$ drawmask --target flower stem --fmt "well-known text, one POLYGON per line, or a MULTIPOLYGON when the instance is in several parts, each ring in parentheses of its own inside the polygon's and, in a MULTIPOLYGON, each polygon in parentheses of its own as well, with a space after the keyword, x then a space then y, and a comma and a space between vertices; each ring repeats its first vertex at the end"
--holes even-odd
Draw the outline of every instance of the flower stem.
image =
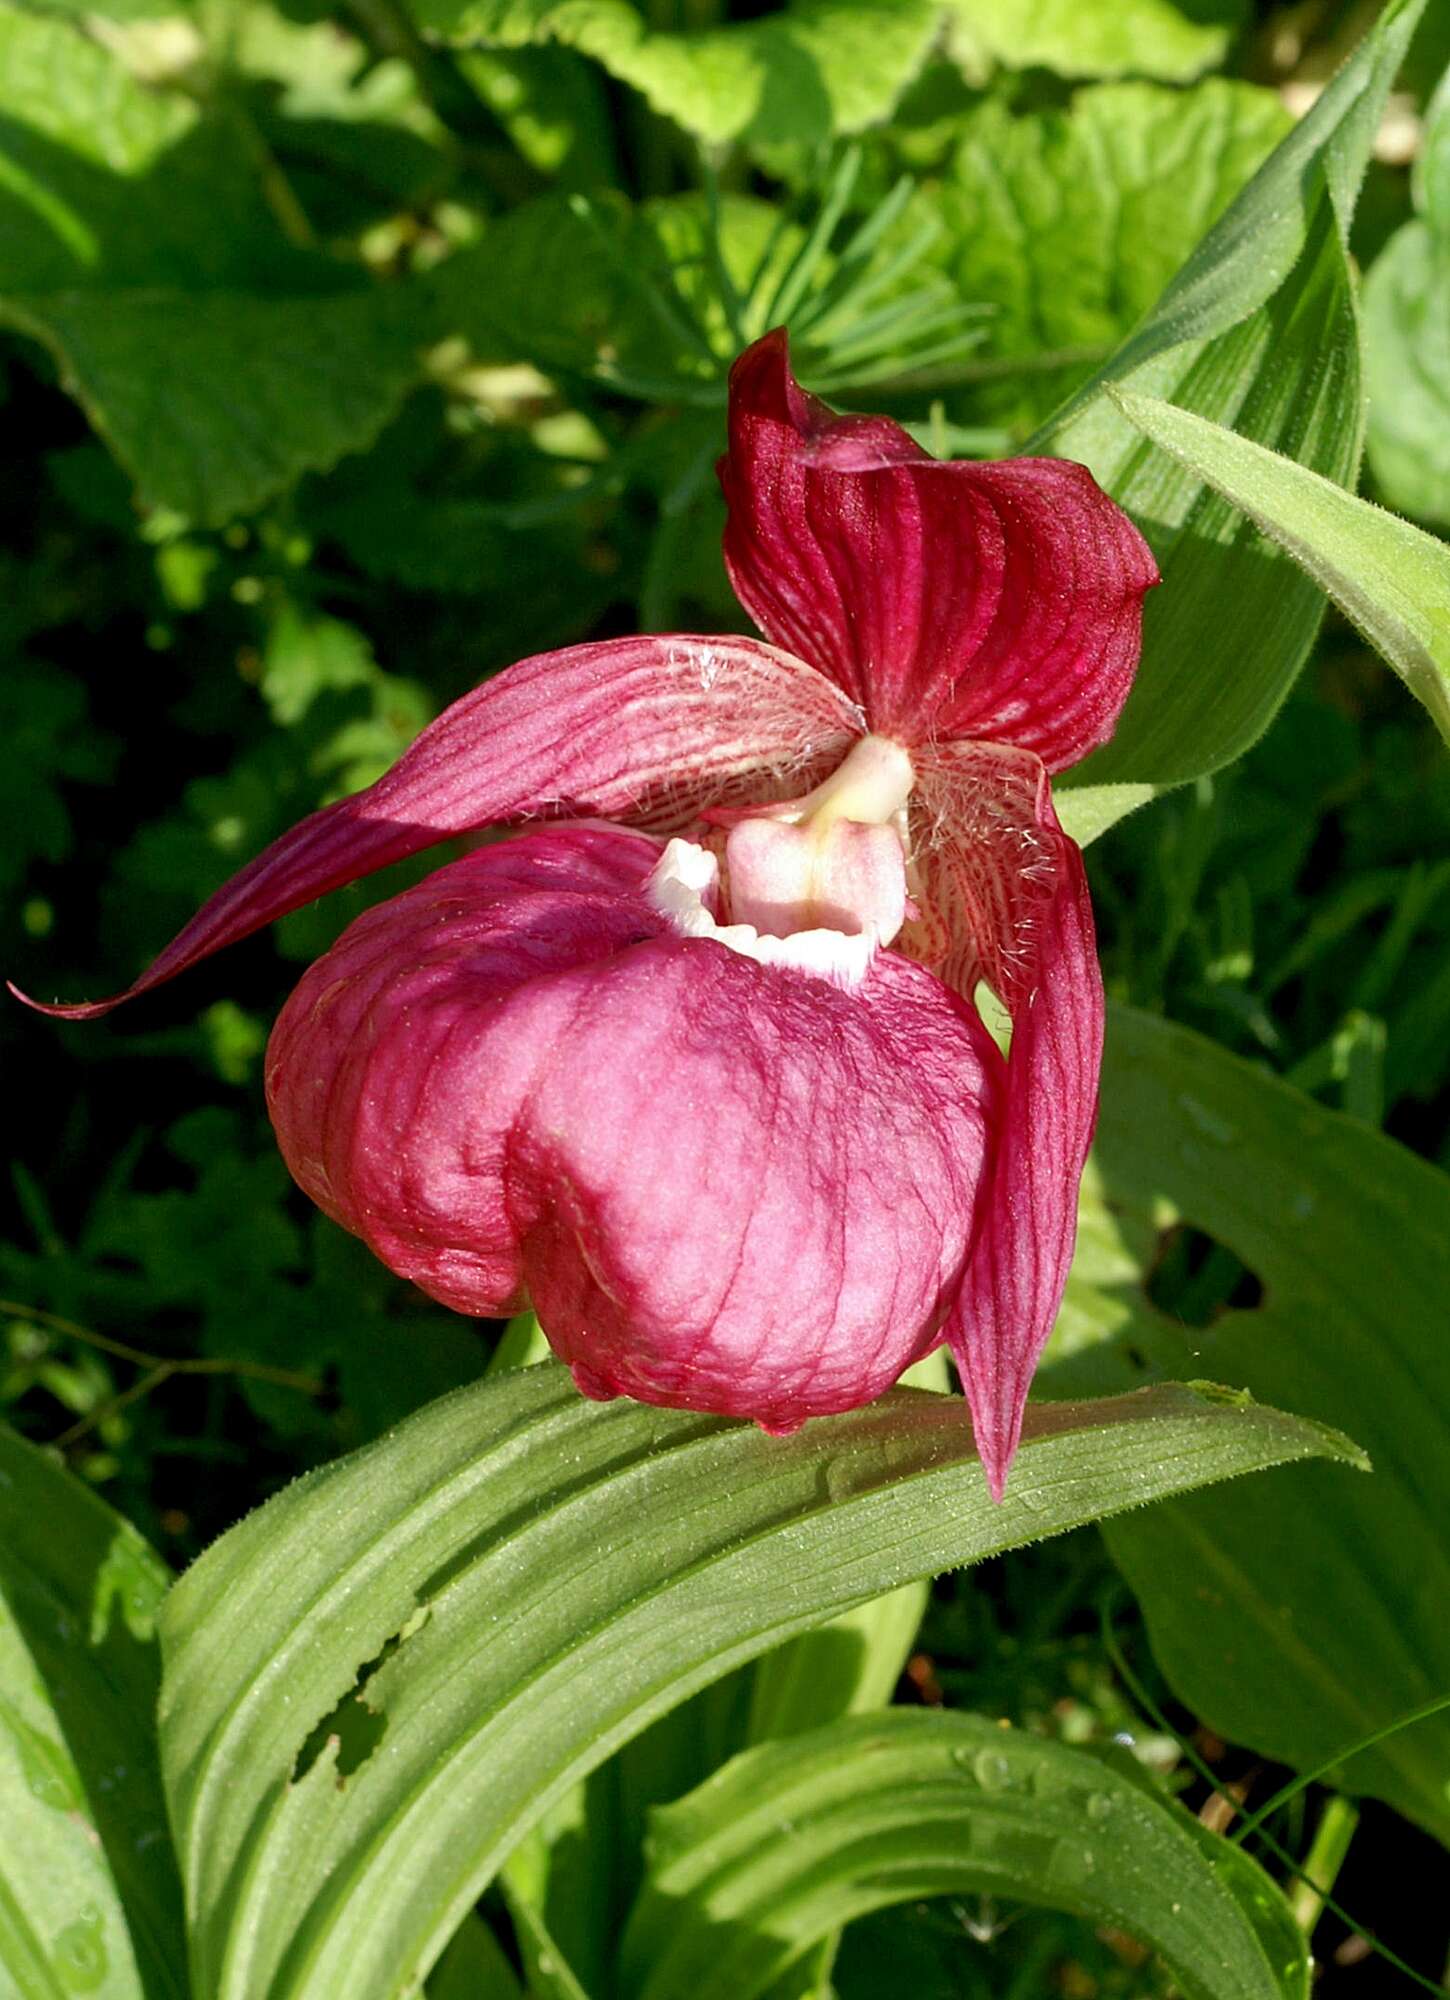
POLYGON ((0 1297, 0 1314, 33 1322, 142 1369, 136 1380, 92 1409, 51 1442, 55 1449, 65 1449, 125 1406, 144 1397, 174 1375, 217 1376, 230 1374, 263 1381, 311 1395, 320 1394, 325 1384, 317 1377, 259 1362, 221 1358, 161 1356, 133 1346, 44 1308, 0 1297))

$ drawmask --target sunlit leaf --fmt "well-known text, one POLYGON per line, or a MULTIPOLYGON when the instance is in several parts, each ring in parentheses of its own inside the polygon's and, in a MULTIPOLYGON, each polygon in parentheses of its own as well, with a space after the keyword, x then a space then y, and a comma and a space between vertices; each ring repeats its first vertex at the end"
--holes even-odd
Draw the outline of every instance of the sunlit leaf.
POLYGON ((1441 526, 1450 525, 1450 317, 1444 307, 1450 288, 1450 77, 1447 73, 1427 113, 1413 184, 1419 216, 1398 230, 1371 267, 1364 294, 1367 377, 1370 394, 1368 446, 1371 466, 1388 503, 1441 526))
POLYGON ((1242 0, 1205 0, 1180 6, 1173 0, 1116 0, 1112 6, 1083 5, 1080 0, 947 0, 956 54, 975 68, 984 58, 1014 68, 1042 67, 1070 77, 1144 76, 1171 82, 1187 81, 1221 58, 1246 11, 1242 0))
POLYGON ((1145 529, 1159 559, 1164 583, 1147 600, 1142 665, 1116 736, 1069 775, 1070 786, 1145 783, 1164 788, 1229 762, 1258 738, 1277 710, 1307 656, 1323 612, 1318 587, 1191 471, 1159 455, 1100 392, 1109 381, 1158 396, 1234 430, 1349 488, 1356 478, 1364 430, 1359 335, 1346 243, 1349 223, 1385 98, 1423 7, 1423 0, 1398 0, 1185 262, 1148 316, 1045 428, 1052 449, 1085 462, 1145 529))
POLYGON ((1276 1886, 1246 1857, 1168 1801, 1134 1767, 965 1714, 906 1710, 846 1721, 739 1756, 695 1792, 654 1815, 649 1874, 621 1950, 624 1984, 642 2000, 754 2000, 819 1938, 873 1910, 936 1895, 986 1895, 1070 1912, 1123 1931, 1160 1953, 1187 2000, 1302 2000, 1310 1986, 1304 1938, 1276 1886))
POLYGON ((1153 398, 1110 390, 1123 413, 1142 432, 1236 506, 1295 561, 1362 631, 1429 711, 1442 735, 1450 739, 1450 548, 1432 536, 1264 447, 1153 398))
POLYGON ((49 1457, 0 1426, 0 1989, 28 2000, 85 1994, 109 2000, 183 2000, 186 1989, 180 1897, 161 1792, 153 1721, 158 1671, 155 1625, 168 1574, 138 1533, 49 1457))
POLYGON ((1001 1508, 989 1501, 959 1401, 909 1389, 781 1442, 738 1423, 580 1399, 562 1368, 545 1363, 443 1399, 369 1448, 291 1486, 216 1544, 167 1599, 162 1753, 191 1921, 194 1984, 216 2000, 321 2000, 364 1963, 381 1988, 426 1969, 506 1853, 554 1799, 648 1722, 732 1666, 826 1617, 910 1580, 1196 1484, 1309 1453, 1352 1454, 1344 1441, 1266 1409, 1173 1387, 1126 1401, 1036 1413, 1001 1508))
POLYGON ((948 172, 929 197, 944 227, 935 255, 964 297, 990 303, 982 365, 997 372, 974 388, 973 411, 1010 423, 1022 437, 1115 348, 1156 301, 1199 240, 1284 135, 1291 122, 1273 92, 1215 77, 1187 92, 1148 84, 1111 84, 1080 90, 1068 108, 1018 114, 990 99, 968 118, 948 172))
POLYGON ((461 44, 509 49, 557 41, 591 56, 616 77, 641 91, 653 108, 713 144, 739 138, 760 143, 822 139, 859 130, 885 117, 924 59, 941 19, 937 0, 796 0, 763 18, 690 31, 660 30, 632 0, 414 0, 413 13, 424 30, 461 44))
POLYGON ((321 255, 286 183, 260 170, 235 122, 203 115, 180 89, 142 86, 115 56, 65 22, 0 4, 0 227, 7 252, 0 280, 0 321, 47 346, 64 382, 136 484, 142 501, 208 524, 256 507, 299 476, 372 442, 419 372, 416 351, 432 327, 423 289, 369 285, 356 265, 321 255))

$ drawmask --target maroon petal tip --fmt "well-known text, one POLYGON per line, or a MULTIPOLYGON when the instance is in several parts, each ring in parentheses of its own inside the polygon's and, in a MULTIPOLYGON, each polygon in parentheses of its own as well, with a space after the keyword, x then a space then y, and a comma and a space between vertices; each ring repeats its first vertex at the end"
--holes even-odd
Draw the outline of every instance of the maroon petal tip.
POLYGON ((111 1012, 128 995, 122 994, 91 1002, 65 1003, 45 1003, 27 994, 13 981, 7 979, 5 983, 9 993, 30 1011, 55 1019, 82 1021, 98 1018, 111 1012))

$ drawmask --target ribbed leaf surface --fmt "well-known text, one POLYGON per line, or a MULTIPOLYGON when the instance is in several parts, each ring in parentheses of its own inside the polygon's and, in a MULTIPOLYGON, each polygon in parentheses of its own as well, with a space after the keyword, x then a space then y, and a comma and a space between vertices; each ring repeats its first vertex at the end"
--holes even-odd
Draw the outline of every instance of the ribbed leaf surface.
POLYGON ((645 2000, 755 2000, 817 1940, 871 1910, 935 1895, 986 1894, 1069 1912, 1126 1931, 1162 1954, 1186 2000, 1289 2000, 1310 1990, 1305 1940, 1276 1886, 1248 1857, 1161 1796, 1139 1770, 970 1715, 905 1709, 873 1718, 850 1718, 793 1740, 745 1752, 686 1798, 654 1815, 651 1868, 624 1942, 622 1989, 645 2000))
POLYGON ((1003 1506, 990 1503, 959 1401, 907 1390, 781 1441, 723 1420, 581 1401, 562 1369, 540 1365, 435 1403, 377 1444, 292 1486, 226 1536, 174 1588, 164 1615, 163 1758, 192 1926, 195 1988, 215 2000, 388 1996, 422 1975, 509 1848, 560 1791, 683 1695, 775 1642, 891 1587, 1173 1492, 1303 1455, 1351 1456, 1343 1439, 1277 1413, 1178 1388, 1035 1412, 1003 1506))

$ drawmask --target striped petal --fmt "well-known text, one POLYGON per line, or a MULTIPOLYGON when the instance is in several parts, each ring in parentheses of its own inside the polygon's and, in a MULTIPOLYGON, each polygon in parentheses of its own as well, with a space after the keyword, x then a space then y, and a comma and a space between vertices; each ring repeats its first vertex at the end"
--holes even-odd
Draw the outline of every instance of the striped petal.
POLYGON ((1059 830, 1043 765, 1026 753, 949 744, 923 765, 915 832, 918 918, 900 943, 966 996, 983 980, 1008 1010, 1013 1025, 998 1146, 978 1231, 946 1331, 971 1405, 977 1443, 993 1493, 1000 1497, 1017 1444, 1031 1376, 1059 1309, 1075 1242, 1079 1185, 1095 1122, 1105 1013, 1091 908, 1080 850, 1059 830))
POLYGON ((709 806, 793 796, 836 765, 860 731, 859 715, 835 685, 797 660, 748 638, 673 636, 628 637, 533 657, 496 676, 448 708, 373 787, 318 811, 282 836, 219 890, 126 992, 97 1002, 66 1006, 26 1002, 42 1012, 79 1020, 97 1017, 309 901, 459 833, 531 818, 600 816, 663 829, 684 826, 709 806))
POLYGON ((719 469, 729 509, 724 554, 736 592, 765 635, 833 677, 865 713, 870 727, 914 747, 930 740, 970 739, 1030 749, 1054 772, 1076 762, 1110 735, 1131 683, 1140 648, 1141 599, 1158 575, 1146 542, 1083 466, 1052 458, 1024 458, 989 464, 932 461, 898 425, 881 417, 842 417, 801 389, 791 374, 785 334, 776 331, 746 350, 731 375, 729 447, 719 469))

